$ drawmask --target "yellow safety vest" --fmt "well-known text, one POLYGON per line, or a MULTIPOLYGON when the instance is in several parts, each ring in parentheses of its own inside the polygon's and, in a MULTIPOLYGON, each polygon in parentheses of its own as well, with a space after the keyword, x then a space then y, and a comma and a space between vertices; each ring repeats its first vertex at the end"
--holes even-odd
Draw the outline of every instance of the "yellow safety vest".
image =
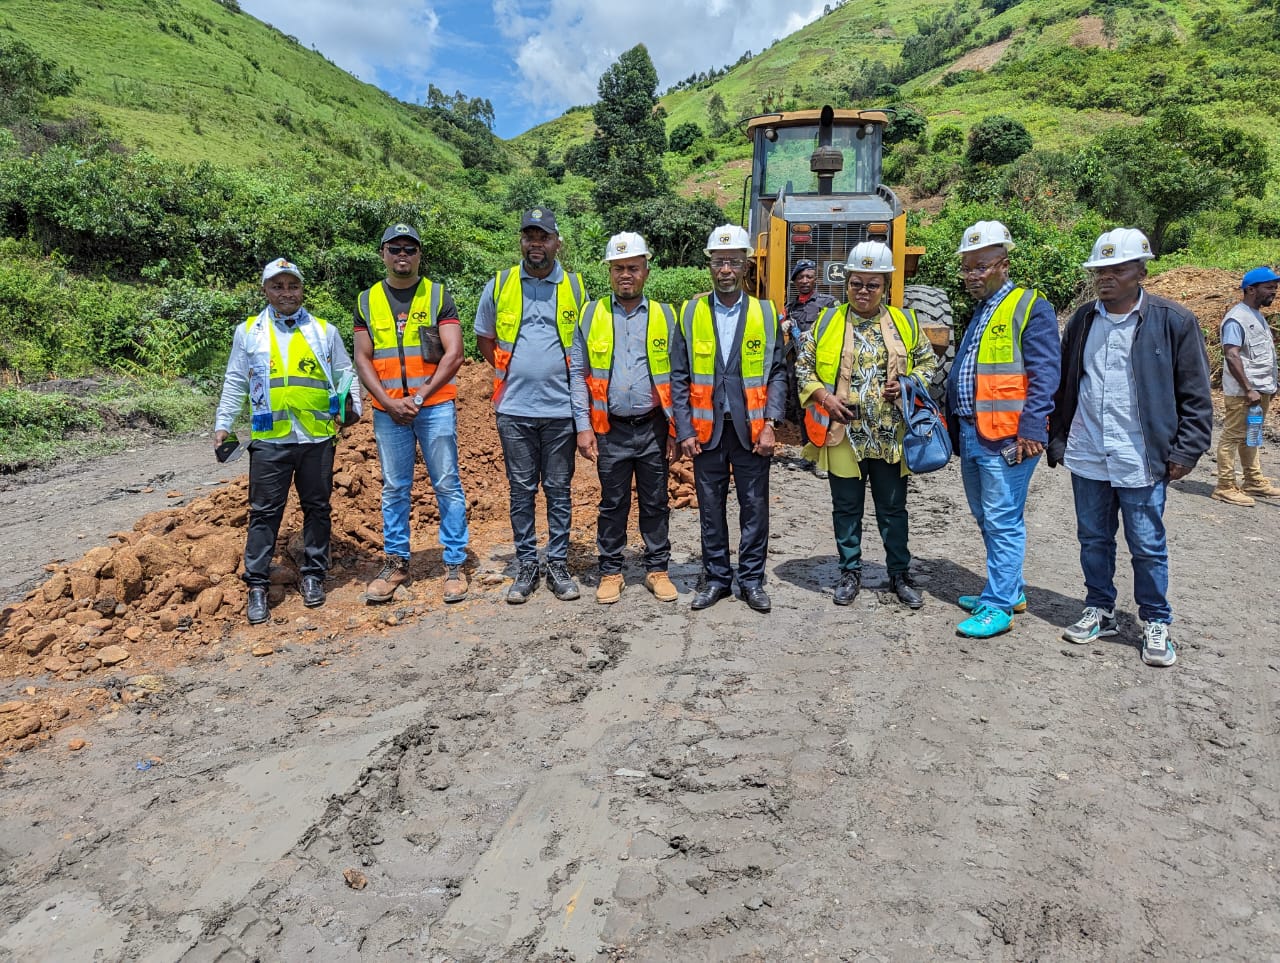
MULTIPOLYGON (((305 433, 317 440, 335 436, 336 427, 329 411, 330 387, 322 366, 300 328, 296 326, 290 337, 287 370, 276 339, 275 324, 264 320, 270 340, 269 397, 273 427, 268 431, 251 431, 252 438, 265 440, 287 437, 292 432, 291 413, 305 433)), ((311 321, 318 326, 323 340, 328 341, 328 323, 312 315, 311 321)), ((251 329, 259 316, 248 317, 245 326, 245 338, 251 338, 251 329)))
MULTIPOLYGON (((499 403, 523 316, 523 292, 519 266, 498 273, 495 278, 493 290, 495 317, 494 381, 493 402, 495 406, 499 403)), ((568 354, 586 295, 580 275, 564 271, 557 288, 554 308, 559 335, 565 354, 566 371, 569 364, 568 354)))
MULTIPOLYGON (((595 433, 604 434, 609 431, 608 406, 608 388, 612 368, 614 347, 613 305, 611 296, 591 303, 584 308, 580 322, 587 348, 588 371, 586 377, 591 400, 591 424, 595 433)), ((648 300, 646 350, 651 380, 674 434, 670 376, 670 346, 675 334, 676 317, 673 305, 648 300)))
MULTIPOLYGON (((715 321, 711 301, 712 295, 684 303, 680 324, 688 347, 691 374, 690 397, 693 424, 698 442, 706 444, 712 436, 719 413, 713 410, 715 369, 718 350, 715 321)), ((741 346, 741 370, 748 418, 751 426, 751 442, 755 443, 764 427, 768 396, 768 381, 778 327, 777 311, 772 302, 759 300, 743 293, 746 303, 745 325, 741 346)))
MULTIPOLYGON (((382 282, 361 293, 358 300, 358 311, 368 327, 373 347, 373 367, 385 392, 392 398, 408 397, 431 379, 437 368, 436 364, 426 362, 422 354, 422 329, 435 325, 443 299, 444 287, 422 277, 415 292, 404 328, 399 326, 394 316, 382 282)), ((456 399, 456 380, 452 380, 425 400, 424 408, 456 399)), ((373 405, 381 409, 382 405, 370 396, 373 405)))

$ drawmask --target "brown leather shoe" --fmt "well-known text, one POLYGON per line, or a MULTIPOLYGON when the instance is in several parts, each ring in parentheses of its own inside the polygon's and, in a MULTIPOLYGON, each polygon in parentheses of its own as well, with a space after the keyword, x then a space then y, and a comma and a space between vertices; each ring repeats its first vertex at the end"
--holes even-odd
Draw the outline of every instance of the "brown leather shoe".
POLYGON ((409 570, 409 559, 397 556, 387 555, 384 559, 384 564, 376 577, 366 586, 365 601, 371 603, 382 603, 392 601, 397 587, 410 584, 412 580, 409 570))
POLYGON ((447 603, 454 603, 464 600, 467 596, 469 588, 467 578, 460 565, 446 566, 446 577, 443 588, 443 600, 447 603))
POLYGON ((624 578, 622 574, 602 574, 596 592, 596 601, 601 604, 613 604, 620 600, 624 584, 624 578))
POLYGON ((665 570, 646 573, 645 580, 645 585, 658 601, 669 602, 678 600, 678 592, 665 570))
POLYGON ((1242 490, 1247 495, 1267 498, 1280 496, 1280 488, 1273 484, 1270 479, 1264 478, 1259 482, 1255 483, 1246 483, 1242 490))

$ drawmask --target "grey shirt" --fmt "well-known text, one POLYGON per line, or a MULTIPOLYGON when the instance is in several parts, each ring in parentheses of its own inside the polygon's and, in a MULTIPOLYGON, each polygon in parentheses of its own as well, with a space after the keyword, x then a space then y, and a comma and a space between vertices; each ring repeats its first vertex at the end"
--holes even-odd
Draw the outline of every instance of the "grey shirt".
MULTIPOLYGON (((612 414, 624 417, 636 417, 653 411, 660 403, 649 368, 647 349, 648 313, 648 299, 644 298, 630 313, 610 298, 612 306, 614 348, 608 393, 608 410, 612 414)), ((575 425, 590 420, 590 395, 586 380, 590 368, 585 333, 580 324, 576 331, 570 355, 570 378, 575 425)))
MULTIPOLYGON (((555 313, 557 286, 564 277, 564 268, 557 261, 549 277, 541 279, 529 275, 522 261, 519 267, 523 296, 523 313, 518 337, 514 346, 502 395, 496 409, 499 413, 518 417, 567 419, 573 417, 569 376, 566 364, 567 353, 560 339, 555 313)), ((496 306, 494 298, 494 279, 490 279, 480 297, 473 330, 478 337, 496 338, 496 306)), ((575 418, 576 431, 590 428, 589 418, 580 422, 575 418)))
POLYGON ((1154 482, 1146 459, 1146 446, 1139 417, 1137 394, 1130 363, 1134 337, 1140 316, 1144 293, 1132 310, 1123 316, 1108 314, 1100 302, 1094 306, 1097 316, 1085 344, 1078 404, 1068 436, 1064 464, 1073 473, 1089 479, 1108 482, 1116 487, 1133 488, 1149 486, 1154 482))

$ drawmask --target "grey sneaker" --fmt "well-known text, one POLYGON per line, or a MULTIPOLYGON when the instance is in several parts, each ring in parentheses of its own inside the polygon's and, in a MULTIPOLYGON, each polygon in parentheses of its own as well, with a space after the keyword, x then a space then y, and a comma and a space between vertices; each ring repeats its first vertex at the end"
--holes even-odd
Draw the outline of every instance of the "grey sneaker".
POLYGON ((1176 652, 1169 634, 1169 625, 1165 623, 1152 621, 1145 624, 1144 629, 1141 656, 1144 663, 1151 666, 1166 667, 1173 665, 1176 661, 1176 652))
POLYGON ((573 600, 579 598, 580 594, 578 586, 569 573, 565 562, 559 561, 548 561, 546 567, 546 583, 558 600, 573 600))
POLYGON ((1099 638, 1118 635, 1118 627, 1113 611, 1091 606, 1086 606, 1079 620, 1065 629, 1061 636, 1064 640, 1076 644, 1087 644, 1099 638))

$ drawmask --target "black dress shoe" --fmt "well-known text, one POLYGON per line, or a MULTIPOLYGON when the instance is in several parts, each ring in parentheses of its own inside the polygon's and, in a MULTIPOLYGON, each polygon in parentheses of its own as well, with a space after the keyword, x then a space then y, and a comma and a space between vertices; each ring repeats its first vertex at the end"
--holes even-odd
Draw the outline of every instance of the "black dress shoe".
POLYGON ((764 613, 771 612, 771 601, 769 596, 762 586, 742 587, 743 599, 752 610, 764 613))
POLYGON ((731 589, 727 586, 704 582, 699 584, 691 602, 690 608, 695 611, 708 608, 719 601, 732 595, 731 589))
POLYGON ((322 579, 313 575, 307 575, 302 577, 300 584, 300 592, 304 606, 311 608, 320 606, 324 604, 326 597, 322 579))
POLYGON ((266 587, 249 587, 246 613, 249 624, 254 625, 266 622, 269 617, 268 595, 266 587))
POLYGON ((890 586, 901 602, 911 609, 920 609, 924 604, 924 599, 917 589, 913 586, 909 575, 894 575, 890 577, 890 586))
POLYGON ((860 590, 860 570, 842 572, 840 580, 834 590, 833 595, 833 603, 843 606, 851 604, 856 598, 860 590))
POLYGON ((508 589, 505 600, 510 604, 524 604, 538 586, 540 575, 539 565, 536 561, 521 562, 513 583, 508 589))

